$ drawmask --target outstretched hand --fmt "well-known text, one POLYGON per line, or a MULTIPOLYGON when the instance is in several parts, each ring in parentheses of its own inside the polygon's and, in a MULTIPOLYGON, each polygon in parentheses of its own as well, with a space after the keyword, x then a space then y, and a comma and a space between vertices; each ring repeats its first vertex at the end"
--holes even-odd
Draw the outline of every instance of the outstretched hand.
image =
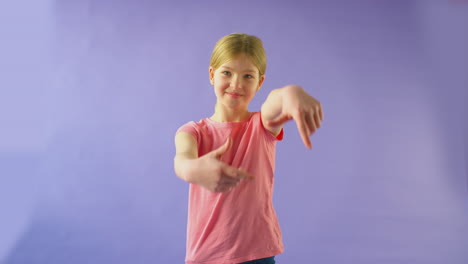
POLYGON ((221 160, 222 155, 232 146, 232 139, 228 138, 224 144, 218 148, 206 154, 198 159, 197 169, 198 179, 199 179, 196 183, 213 192, 228 192, 238 185, 241 180, 252 180, 255 178, 247 172, 241 169, 230 166, 222 161, 221 160))
POLYGON ((267 125, 274 126, 279 126, 290 120, 294 120, 304 143, 307 148, 312 148, 312 144, 309 137, 321 126, 321 122, 323 119, 323 112, 321 103, 313 97, 306 93, 302 87, 294 85, 291 85, 284 88, 285 90, 282 100, 282 111, 280 115, 273 120, 269 121, 267 125))

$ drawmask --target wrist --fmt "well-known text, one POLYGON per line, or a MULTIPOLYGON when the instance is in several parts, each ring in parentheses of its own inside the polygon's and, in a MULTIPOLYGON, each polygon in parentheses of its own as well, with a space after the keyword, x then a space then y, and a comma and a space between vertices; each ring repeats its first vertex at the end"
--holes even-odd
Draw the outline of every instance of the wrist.
POLYGON ((281 87, 282 93, 286 93, 289 94, 294 93, 295 95, 295 93, 304 91, 304 90, 301 86, 290 84, 292 85, 287 85, 282 88, 281 87))

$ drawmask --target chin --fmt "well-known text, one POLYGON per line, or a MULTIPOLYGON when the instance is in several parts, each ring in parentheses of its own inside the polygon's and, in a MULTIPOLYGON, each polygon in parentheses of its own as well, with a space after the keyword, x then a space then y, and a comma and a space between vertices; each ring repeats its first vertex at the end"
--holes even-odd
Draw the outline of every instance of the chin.
POLYGON ((235 103, 225 103, 224 105, 229 108, 234 110, 241 109, 243 108, 243 104, 235 103))

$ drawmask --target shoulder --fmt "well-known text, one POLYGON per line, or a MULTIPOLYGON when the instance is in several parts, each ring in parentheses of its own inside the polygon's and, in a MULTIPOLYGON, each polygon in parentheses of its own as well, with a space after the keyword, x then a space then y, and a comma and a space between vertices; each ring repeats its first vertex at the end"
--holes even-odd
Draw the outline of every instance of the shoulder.
POLYGON ((176 133, 186 130, 198 130, 202 127, 206 126, 206 118, 202 119, 197 122, 195 121, 189 121, 182 125, 178 128, 176 133))
POLYGON ((259 130, 266 135, 267 138, 276 141, 280 141, 283 139, 283 135, 284 133, 283 129, 274 133, 266 128, 263 123, 261 110, 258 112, 254 112, 251 117, 251 121, 250 122, 254 123, 254 125, 258 127, 259 130))
POLYGON ((180 126, 177 130, 175 134, 177 135, 181 132, 185 132, 190 134, 198 141, 200 141, 203 136, 207 134, 209 134, 209 126, 207 125, 206 118, 204 118, 197 122, 193 121, 190 121, 180 126))
POLYGON ((193 152, 193 150, 197 149, 197 138, 192 134, 185 131, 181 131, 175 135, 175 141, 176 151, 179 152, 193 152))
POLYGON ((178 128, 176 133, 180 132, 187 129, 194 128, 198 127, 198 126, 197 122, 191 121, 189 121, 182 125, 178 128))
POLYGON ((259 122, 260 120, 260 123, 262 118, 261 116, 261 112, 259 111, 257 112, 252 112, 250 117, 249 120, 251 122, 259 122))

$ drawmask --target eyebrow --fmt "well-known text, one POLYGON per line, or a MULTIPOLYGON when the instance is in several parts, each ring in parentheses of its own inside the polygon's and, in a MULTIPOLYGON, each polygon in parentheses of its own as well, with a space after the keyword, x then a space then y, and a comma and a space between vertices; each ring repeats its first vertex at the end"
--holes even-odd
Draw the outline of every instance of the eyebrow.
MULTIPOLYGON (((258 72, 252 69, 249 69, 242 72, 249 72, 256 73, 258 72)), ((232 70, 234 69, 227 66, 223 66, 220 68, 229 69, 227 70, 232 70)))

